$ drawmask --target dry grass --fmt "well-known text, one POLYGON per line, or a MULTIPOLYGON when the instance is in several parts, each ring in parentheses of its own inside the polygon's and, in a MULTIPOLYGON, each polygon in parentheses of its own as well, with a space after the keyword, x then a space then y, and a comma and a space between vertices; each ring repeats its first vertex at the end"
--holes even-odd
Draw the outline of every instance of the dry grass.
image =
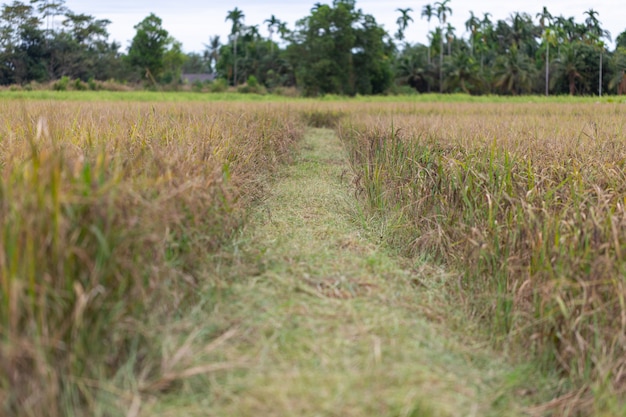
MULTIPOLYGON (((175 380, 214 369, 180 367, 189 350, 187 343, 162 359, 161 335, 147 323, 159 324, 176 315, 179 307, 194 297, 209 252, 219 249, 243 220, 249 205, 263 194, 263 179, 289 156, 291 147, 303 131, 297 115, 288 116, 283 108, 237 104, 126 104, 15 102, 0 105, 0 354, 0 401, 4 416, 110 415, 118 407, 124 409, 134 402, 132 392, 166 390, 175 380)), ((237 366, 233 363, 212 366, 237 366)))
POLYGON ((617 399, 626 392, 626 286, 624 277, 626 254, 626 107, 622 104, 414 104, 362 105, 351 109, 339 132, 350 151, 353 166, 358 175, 357 188, 373 209, 394 216, 397 227, 388 240, 410 254, 427 253, 459 272, 459 283, 451 286, 470 314, 488 323, 497 343, 541 360, 547 368, 558 367, 576 389, 562 410, 572 406, 580 411, 623 410, 617 399))

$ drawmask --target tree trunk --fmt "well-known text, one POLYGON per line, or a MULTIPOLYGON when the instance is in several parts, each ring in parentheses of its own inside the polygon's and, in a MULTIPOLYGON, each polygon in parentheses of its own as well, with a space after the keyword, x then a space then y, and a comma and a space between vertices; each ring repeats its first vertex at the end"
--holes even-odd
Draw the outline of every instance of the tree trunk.
POLYGON ((548 96, 549 94, 549 64, 550 66, 549 57, 549 47, 550 45, 548 41, 547 45, 546 64, 545 85, 546 83, 545 90, 545 95, 548 96))
POLYGON ((599 72, 599 95, 601 98, 602 94, 602 83, 603 73, 602 75, 603 68, 603 64, 602 60, 603 56, 602 50, 600 55, 599 72))
POLYGON ((237 35, 234 40, 234 77, 233 84, 236 88, 237 84, 237 35))
POLYGON ((440 48, 440 65, 439 72, 440 78, 440 93, 443 93, 443 43, 443 28, 441 33, 440 48))

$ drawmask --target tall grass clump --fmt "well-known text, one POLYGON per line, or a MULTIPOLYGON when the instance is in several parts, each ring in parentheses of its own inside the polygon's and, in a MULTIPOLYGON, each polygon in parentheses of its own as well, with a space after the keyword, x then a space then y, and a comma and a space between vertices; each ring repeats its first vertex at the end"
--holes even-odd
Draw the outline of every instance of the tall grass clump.
POLYGON ((147 329, 146 323, 167 321, 193 296, 207 262, 207 253, 218 250, 245 218, 246 208, 261 195, 263 178, 289 156, 291 147, 301 134, 300 120, 275 107, 240 104, 122 104, 25 102, 0 104, 0 340, 0 414, 9 416, 124 415, 136 393, 167 384, 152 384, 165 373, 158 329, 147 329))
POLYGON ((392 241, 410 254, 428 254, 459 272, 460 280, 449 286, 470 314, 486 322, 497 343, 536 358, 549 369, 559 369, 572 390, 568 397, 579 410, 624 410, 618 399, 626 392, 626 108, 610 104, 517 104, 505 105, 437 104, 391 105, 384 111, 364 107, 341 125, 340 134, 348 148, 360 189, 372 208, 394 217, 398 226, 392 241))

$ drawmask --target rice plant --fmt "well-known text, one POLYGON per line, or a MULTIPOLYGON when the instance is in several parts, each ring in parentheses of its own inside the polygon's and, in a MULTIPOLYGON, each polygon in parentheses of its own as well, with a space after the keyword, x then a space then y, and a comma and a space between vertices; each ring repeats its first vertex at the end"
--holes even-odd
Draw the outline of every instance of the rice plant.
POLYGON ((463 303, 468 313, 487 323, 496 343, 542 361, 547 368, 558 367, 574 387, 582 387, 596 396, 595 406, 601 407, 605 393, 620 394, 626 390, 626 288, 624 256, 626 252, 626 139, 626 109, 620 104, 433 104, 360 105, 339 128, 370 206, 404 220, 392 238, 409 255, 427 253, 458 272, 461 281, 449 287, 463 303))
POLYGON ((146 329, 143 323, 175 316, 180 305, 194 297, 208 254, 219 249, 244 220, 248 206, 263 194, 264 179, 282 162, 287 160, 302 131, 298 115, 288 116, 275 107, 232 104, 51 103, 30 101, 0 103, 0 404, 0 414, 21 416, 102 415, 121 414, 132 401, 132 391, 163 388, 161 375, 165 370, 157 329, 146 329), (132 378, 122 377, 130 369, 132 378))

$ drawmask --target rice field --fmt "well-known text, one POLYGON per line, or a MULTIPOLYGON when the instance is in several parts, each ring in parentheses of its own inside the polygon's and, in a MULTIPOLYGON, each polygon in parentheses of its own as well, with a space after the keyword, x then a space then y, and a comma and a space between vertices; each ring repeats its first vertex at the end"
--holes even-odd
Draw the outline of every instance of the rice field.
POLYGON ((178 307, 195 297, 209 253, 217 251, 244 220, 248 206, 263 195, 265 181, 278 164, 287 161, 302 132, 301 119, 273 106, 261 106, 251 109, 240 104, 217 104, 57 103, 28 101, 0 103, 0 285, 0 401, 4 415, 58 416, 82 410, 92 416, 98 403, 120 404, 114 391, 107 393, 106 381, 118 380, 114 386, 124 386, 125 373, 142 374, 147 392, 174 382, 164 375, 158 324, 175 317, 178 307))
MULTIPOLYGON (((207 279, 219 279, 205 271, 214 267, 212 254, 232 252, 233 237, 245 223, 250 210, 264 198, 276 168, 290 161, 307 126, 332 127, 343 141, 352 171, 352 191, 368 212, 385 218, 384 244, 407 258, 434 263, 454 276, 444 286, 448 298, 469 320, 479 322, 495 347, 560 373, 573 411, 619 407, 626 385, 626 104, 586 101, 489 102, 425 101, 282 100, 278 102, 197 102, 4 100, 0 105, 0 402, 6 415, 92 415, 118 415, 119 407, 132 410, 134 399, 120 394, 120 386, 155 395, 173 390, 185 375, 167 371, 184 357, 186 343, 178 350, 163 346, 160 324, 176 319, 181 307, 198 299, 207 279)), ((229 280, 212 283, 228 292, 229 280)))
POLYGON ((339 126, 340 137, 345 141, 356 176, 357 191, 372 210, 388 215, 392 226, 388 239, 408 256, 425 256, 456 272, 458 280, 449 284, 449 291, 468 314, 483 322, 497 345, 540 361, 546 369, 557 369, 579 390, 575 397, 580 401, 592 391, 600 396, 609 393, 619 396, 626 392, 626 107, 622 104, 567 104, 543 103, 487 104, 446 103, 354 107, 339 126))

